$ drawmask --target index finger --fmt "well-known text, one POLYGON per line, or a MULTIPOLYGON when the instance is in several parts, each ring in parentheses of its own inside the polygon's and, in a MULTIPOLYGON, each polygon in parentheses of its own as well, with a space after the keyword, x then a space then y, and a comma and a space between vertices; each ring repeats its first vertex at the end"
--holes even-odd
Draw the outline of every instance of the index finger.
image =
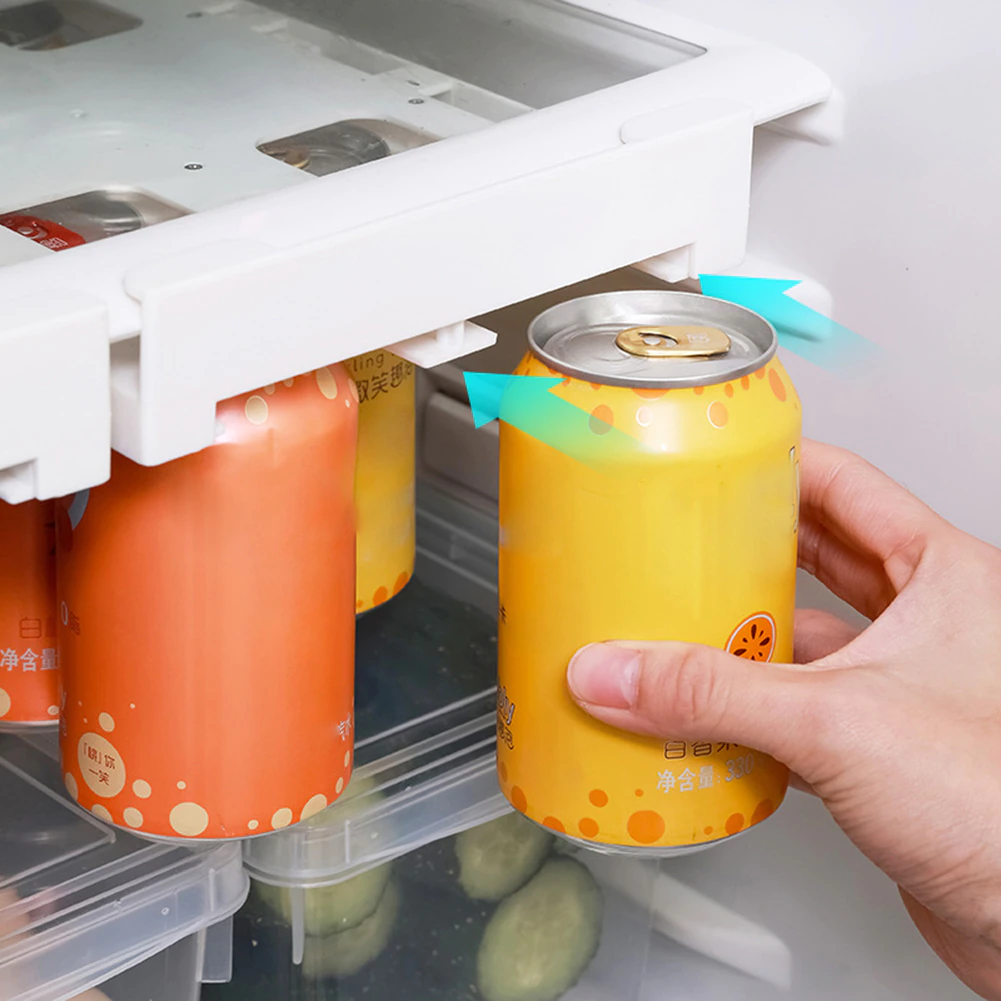
POLYGON ((858 456, 846 450, 804 439, 800 470, 801 482, 801 504, 806 515, 818 521, 847 545, 882 564, 893 586, 898 591, 912 575, 931 534, 945 524, 935 512, 898 483, 858 456))

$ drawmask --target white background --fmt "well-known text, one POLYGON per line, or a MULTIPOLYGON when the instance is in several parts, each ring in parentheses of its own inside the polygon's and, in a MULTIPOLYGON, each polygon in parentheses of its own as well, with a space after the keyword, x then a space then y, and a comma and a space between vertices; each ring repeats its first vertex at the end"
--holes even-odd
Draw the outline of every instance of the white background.
POLYGON ((876 463, 963 528, 995 544, 1001 543, 1001 338, 998 234, 1001 229, 1001 64, 996 55, 1001 16, 996 5, 979 0, 934 3, 927 0, 700 0, 647 0, 675 12, 792 49, 826 70, 846 96, 846 136, 838 146, 823 148, 758 132, 749 252, 788 265, 826 285, 834 295, 836 320, 893 351, 892 377, 875 385, 852 385, 793 358, 786 360, 803 400, 806 434, 852 448, 876 463))

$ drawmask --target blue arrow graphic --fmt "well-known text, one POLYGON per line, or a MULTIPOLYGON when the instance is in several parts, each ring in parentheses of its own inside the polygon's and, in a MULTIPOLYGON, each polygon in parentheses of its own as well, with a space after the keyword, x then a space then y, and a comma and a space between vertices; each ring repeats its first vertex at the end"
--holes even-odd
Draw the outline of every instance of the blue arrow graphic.
POLYGON ((551 389, 562 381, 558 378, 506 375, 490 373, 466 372, 464 376, 475 425, 477 429, 497 418, 578 461, 593 467, 599 467, 644 448, 640 441, 551 393, 551 389))
POLYGON ((874 356, 878 350, 875 344, 785 294, 801 282, 788 280, 701 274, 699 278, 703 294, 735 303, 758 313, 775 327, 781 346, 817 365, 827 369, 842 369, 855 366, 874 356))

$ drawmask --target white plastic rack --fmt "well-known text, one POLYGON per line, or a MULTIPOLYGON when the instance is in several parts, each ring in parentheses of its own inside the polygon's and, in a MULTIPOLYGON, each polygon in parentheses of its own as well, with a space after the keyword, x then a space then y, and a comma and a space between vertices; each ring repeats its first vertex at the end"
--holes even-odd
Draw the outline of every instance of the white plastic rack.
POLYGON ((837 137, 840 107, 826 74, 796 55, 704 27, 626 0, 269 0, 255 5, 244 0, 45 0, 28 5, 6 0, 0 11, 0 162, 5 166, 0 215, 95 191, 153 200, 165 221, 65 250, 51 250, 12 230, 0 228, 0 498, 13 501, 68 493, 105 480, 112 446, 143 464, 158 464, 211 444, 215 404, 223 398, 384 345, 426 368, 483 347, 493 338, 470 317, 633 262, 670 281, 733 267, 744 256, 753 129, 764 123, 813 142, 837 137), (390 155, 318 177, 301 168, 289 147, 303 132, 358 121, 382 126, 390 155))

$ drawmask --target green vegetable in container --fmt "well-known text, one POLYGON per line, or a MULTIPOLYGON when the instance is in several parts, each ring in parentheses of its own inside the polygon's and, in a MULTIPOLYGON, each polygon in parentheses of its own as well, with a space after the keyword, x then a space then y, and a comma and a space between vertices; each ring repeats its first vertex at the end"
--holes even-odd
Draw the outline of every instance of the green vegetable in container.
POLYGON ((499 901, 517 890, 536 874, 549 854, 553 844, 553 835, 515 811, 493 821, 461 832, 455 839, 455 849, 459 864, 459 878, 461 885, 469 897, 476 900, 499 901))
POLYGON ((310 980, 353 976, 378 957, 387 948, 400 910, 400 891, 396 881, 390 881, 375 911, 358 925, 340 933, 320 938, 306 937, 302 968, 303 976, 310 980))
MULTIPOLYGON (((267 907, 287 924, 292 924, 293 908, 292 892, 303 893, 304 930, 307 936, 319 936, 344 931, 358 925, 374 913, 381 900, 391 873, 390 864, 382 864, 343 881, 328 886, 308 887, 293 891, 259 882, 255 883, 257 895, 267 907)), ((331 807, 300 825, 301 828, 320 827, 326 829, 368 810, 381 796, 375 792, 376 782, 370 778, 360 778, 355 776, 341 796, 331 807)), ((321 872, 328 861, 332 842, 322 838, 312 841, 304 838, 302 868, 321 872)), ((340 859, 337 851, 338 858, 329 860, 331 871, 336 873, 336 866, 340 859)))
POLYGON ((291 924, 293 912, 292 892, 302 892, 304 899, 304 929, 306 935, 319 936, 345 931, 360 924, 375 912, 386 889, 392 867, 387 862, 337 884, 294 891, 261 883, 256 883, 256 892, 269 909, 280 916, 285 923, 291 924))
POLYGON ((477 957, 478 987, 485 1001, 555 1001, 576 983, 597 952, 602 924, 603 902, 601 891, 588 869, 573 859, 562 857, 549 860, 530 882, 500 904, 487 926, 477 957))

